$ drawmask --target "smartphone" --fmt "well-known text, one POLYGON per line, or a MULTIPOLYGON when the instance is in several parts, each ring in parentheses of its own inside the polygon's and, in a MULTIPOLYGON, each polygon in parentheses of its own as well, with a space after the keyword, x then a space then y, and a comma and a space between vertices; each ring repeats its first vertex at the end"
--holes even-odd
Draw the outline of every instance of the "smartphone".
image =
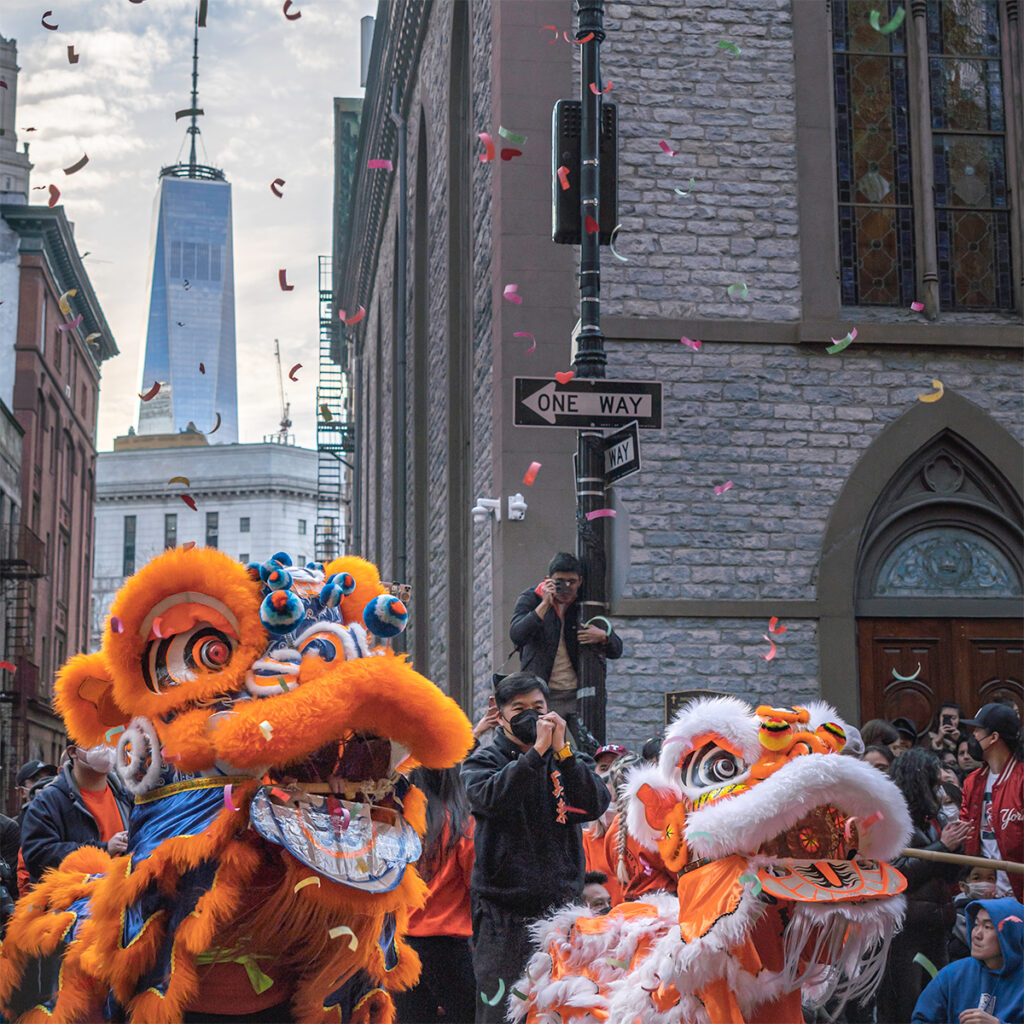
POLYGON ((950 714, 943 714, 941 717, 941 724, 944 725, 952 726, 954 722, 954 716, 950 714))

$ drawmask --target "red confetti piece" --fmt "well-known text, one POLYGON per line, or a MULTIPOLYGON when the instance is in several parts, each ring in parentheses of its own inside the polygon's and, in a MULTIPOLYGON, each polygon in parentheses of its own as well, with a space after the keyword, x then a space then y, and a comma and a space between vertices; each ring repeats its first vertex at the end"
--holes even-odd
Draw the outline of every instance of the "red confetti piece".
POLYGON ((122 633, 124 629, 123 621, 118 616, 111 616, 110 621, 110 628, 113 633, 122 633))
POLYGON ((192 550, 195 546, 195 541, 189 541, 182 546, 184 551, 192 550))
POLYGON ((591 215, 587 214, 585 217, 585 227, 587 234, 591 234, 599 232, 600 228, 598 221, 591 215))
POLYGON ((369 159, 366 166, 370 169, 382 169, 392 171, 393 169, 393 162, 389 159, 369 159))
POLYGON ((776 658, 777 649, 774 642, 767 634, 762 637, 769 642, 771 649, 769 653, 760 655, 767 663, 776 658))
POLYGON ((561 384, 567 383, 575 377, 574 371, 567 371, 563 372, 556 372, 554 376, 557 382, 561 384))
POLYGON ((195 501, 190 495, 184 494, 178 495, 184 503, 193 511, 197 511, 197 506, 195 501))
POLYGON ((586 814, 587 812, 583 809, 570 805, 565 805, 564 808, 565 811, 580 814, 586 814))
POLYGON ((206 372, 204 363, 200 362, 199 366, 199 370, 201 374, 205 375, 206 372))
POLYGON ((523 479, 523 483, 528 486, 532 486, 542 466, 540 462, 535 461, 530 463, 529 467, 523 479))
POLYGON ((769 621, 769 632, 776 635, 780 635, 788 630, 786 626, 778 626, 779 617, 771 617, 769 621))
POLYGON ((586 514, 586 519, 589 521, 599 518, 615 518, 617 514, 615 510, 606 508, 595 510, 586 514))
POLYGON ((0 669, 5 669, 13 673, 16 672, 16 667, 13 663, 9 661, 4 660, 0 662, 0 669))
POLYGON ((73 45, 69 45, 67 48, 68 63, 73 65, 78 63, 80 59, 79 55, 75 53, 75 49, 73 45))
POLYGON ((288 793, 279 788, 276 787, 271 789, 271 795, 284 802, 288 802, 290 798, 288 793))
POLYGON ((493 140, 489 132, 478 133, 478 138, 485 144, 486 153, 479 155, 480 162, 489 162, 493 160, 496 152, 493 140))
POLYGON ((293 14, 288 12, 292 6, 292 0, 285 0, 282 11, 286 19, 293 21, 298 20, 301 16, 301 11, 297 10, 293 14))
POLYGON ((50 183, 49 188, 50 197, 47 205, 52 208, 59 201, 61 193, 58 187, 50 183))
POLYGON ((918 301, 915 301, 910 304, 910 309, 916 312, 920 312, 924 310, 924 304, 918 301))
POLYGON ((883 820, 884 814, 880 811, 876 811, 864 819, 862 824, 865 828, 883 820))
POLYGON ((79 314, 74 320, 65 323, 58 326, 58 331, 66 331, 79 326, 83 320, 83 315, 79 314))
POLYGON ((577 40, 570 40, 566 32, 563 30, 563 36, 566 42, 573 43, 577 45, 582 45, 592 40, 596 35, 592 32, 589 33, 581 39, 577 40))
POLYGON ((699 351, 701 347, 702 343, 700 340, 693 339, 683 336, 680 340, 682 344, 683 344, 695 351, 699 351))
POLYGON ((80 170, 89 162, 89 158, 87 154, 83 154, 81 158, 73 164, 63 170, 64 175, 72 175, 80 170))
POLYGON ((531 354, 537 349, 536 340, 533 334, 526 332, 514 332, 514 337, 526 337, 531 339, 532 343, 530 347, 526 350, 526 354, 531 354))
POLYGON ((997 930, 1001 933, 1005 924, 1012 921, 1019 923, 1024 923, 1020 917, 1015 915, 1010 915, 1002 919, 997 930))
POLYGON ((553 38, 547 40, 548 44, 552 44, 556 43, 559 35, 559 31, 555 25, 546 25, 541 28, 542 31, 552 31, 554 34, 553 38))
POLYGON ((350 318, 346 316, 345 310, 339 310, 339 318, 348 326, 354 325, 363 320, 366 315, 365 307, 360 304, 358 311, 350 318))
POLYGON ((659 144, 663 151, 668 155, 673 157, 679 153, 679 151, 673 150, 665 140, 661 140, 659 144))
POLYGON ((284 186, 286 183, 284 179, 280 178, 276 178, 270 185, 270 189, 275 196, 279 198, 283 196, 279 186, 284 186))
POLYGON ((589 88, 594 95, 603 95, 607 93, 612 89, 613 85, 612 80, 609 80, 608 85, 602 90, 598 90, 596 83, 590 83, 589 88))
POLYGON ((729 490, 734 486, 731 480, 714 487, 715 494, 719 496, 729 490))
POLYGON ((153 399, 158 393, 161 387, 161 383, 158 381, 144 394, 139 394, 139 397, 142 401, 147 402, 153 399))
POLYGON ((521 296, 518 293, 518 284, 511 283, 504 286, 503 295, 505 299, 516 304, 521 304, 523 300, 521 296))
MULTIPOLYGON (((0 88, 2 88, 7 89, 8 87, 7 82, 1 79, 0 80, 0 88)), ((25 129, 28 130, 32 130, 30 129, 25 129)))
POLYGON ((54 13, 51 9, 44 12, 41 18, 41 26, 48 30, 55 31, 59 28, 59 24, 49 24, 46 19, 54 13))
POLYGON ((287 270, 282 268, 279 272, 279 284, 282 291, 289 291, 294 290, 294 285, 289 285, 287 282, 287 270))
POLYGON ((506 162, 511 160, 515 157, 522 155, 522 151, 514 148, 503 148, 500 153, 501 159, 506 162))
POLYGON ((157 616, 152 625, 152 631, 157 638, 164 639, 164 634, 162 630, 162 618, 157 616))
POLYGON ((563 165, 558 168, 557 174, 560 184, 562 190, 568 190, 570 186, 569 181, 569 175, 570 171, 568 167, 563 165))
POLYGON ((211 434, 216 432, 220 428, 222 420, 221 415, 218 411, 216 414, 216 422, 214 426, 208 433, 211 434))
POLYGON ((297 363, 292 366, 288 372, 288 376, 291 381, 295 382, 298 379, 293 375, 302 367, 302 363, 297 363))

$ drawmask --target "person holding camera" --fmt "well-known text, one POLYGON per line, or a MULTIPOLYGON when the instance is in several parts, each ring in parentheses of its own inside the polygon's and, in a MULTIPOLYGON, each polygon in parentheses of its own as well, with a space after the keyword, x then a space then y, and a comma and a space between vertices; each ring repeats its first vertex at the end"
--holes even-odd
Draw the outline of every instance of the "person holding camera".
POLYGON ((937 730, 928 734, 928 738, 931 749, 941 757, 945 751, 956 754, 960 731, 960 722, 962 715, 962 708, 954 702, 943 702, 939 707, 937 719, 938 725, 937 730))
POLYGON ((510 625, 510 637, 520 654, 521 670, 537 676, 547 684, 550 692, 549 708, 568 721, 570 730, 582 746, 582 740, 577 723, 577 696, 580 646, 595 645, 606 658, 617 659, 623 654, 622 641, 611 629, 607 620, 582 624, 578 599, 582 578, 582 565, 573 554, 562 552, 555 555, 548 567, 548 576, 535 587, 525 590, 517 599, 510 625))

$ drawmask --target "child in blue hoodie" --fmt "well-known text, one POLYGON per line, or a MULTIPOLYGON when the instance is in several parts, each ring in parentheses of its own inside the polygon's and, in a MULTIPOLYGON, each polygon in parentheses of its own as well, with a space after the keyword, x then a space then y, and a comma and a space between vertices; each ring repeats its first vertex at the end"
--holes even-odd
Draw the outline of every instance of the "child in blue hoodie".
POLYGON ((916 1003, 912 1019, 915 1024, 1020 1024, 1024 1021, 1024 975, 1022 959, 1024 944, 1024 904, 1008 898, 976 900, 966 906, 966 915, 970 928, 971 956, 954 962, 943 968, 924 990, 916 1003))

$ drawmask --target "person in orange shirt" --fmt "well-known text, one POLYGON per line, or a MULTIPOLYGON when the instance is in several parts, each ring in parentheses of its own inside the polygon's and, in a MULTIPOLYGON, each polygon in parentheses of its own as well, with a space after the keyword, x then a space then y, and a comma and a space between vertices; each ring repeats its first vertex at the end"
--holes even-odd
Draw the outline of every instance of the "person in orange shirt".
POLYGON ((638 758, 621 745, 608 744, 595 752, 596 773, 605 780, 612 798, 612 802, 602 816, 584 827, 582 832, 586 871, 603 873, 606 877, 604 884, 610 894, 612 907, 616 906, 624 900, 622 887, 616 875, 614 862, 610 861, 608 852, 605 848, 605 837, 616 815, 617 803, 616 783, 612 778, 612 770, 622 762, 614 778, 621 782, 625 769, 639 762, 638 758))
POLYGON ((406 938, 421 957, 422 968, 419 985, 405 992, 393 992, 398 1021, 461 1024, 473 1020, 475 1009, 475 983, 470 946, 472 932, 469 887, 474 860, 474 823, 458 766, 442 770, 416 768, 409 779, 427 795, 427 826, 417 870, 428 884, 428 897, 425 906, 411 915, 406 938))

